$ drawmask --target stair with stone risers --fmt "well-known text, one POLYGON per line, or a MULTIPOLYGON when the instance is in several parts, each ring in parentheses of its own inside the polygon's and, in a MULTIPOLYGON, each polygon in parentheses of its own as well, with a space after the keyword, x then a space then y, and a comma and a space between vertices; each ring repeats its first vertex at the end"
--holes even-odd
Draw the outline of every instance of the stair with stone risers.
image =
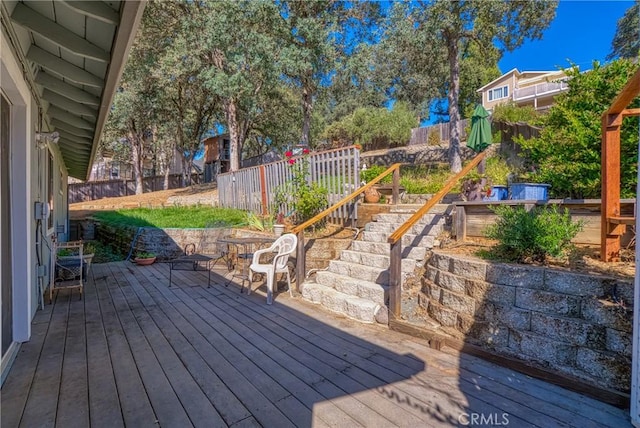
MULTIPOLYGON (((320 305, 331 311, 342 314, 359 321, 369 323, 377 322, 387 324, 388 320, 387 308, 390 258, 390 247, 386 239, 416 211, 401 206, 393 209, 390 213, 378 214, 371 223, 366 224, 361 240, 353 241, 349 249, 343 250, 338 260, 331 260, 327 270, 317 272, 314 279, 307 279, 301 286, 302 295, 304 299, 320 305)), ((428 250, 434 246, 437 235, 441 233, 444 227, 447 205, 437 205, 430 213, 426 215, 402 237, 402 256, 401 269, 403 280, 418 267, 421 266, 428 250)))

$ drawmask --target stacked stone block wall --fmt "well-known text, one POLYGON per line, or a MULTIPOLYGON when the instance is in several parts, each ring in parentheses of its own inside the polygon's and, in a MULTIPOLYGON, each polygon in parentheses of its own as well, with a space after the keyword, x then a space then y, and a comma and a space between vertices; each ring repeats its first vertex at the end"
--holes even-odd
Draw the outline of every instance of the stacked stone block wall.
POLYGON ((544 267, 490 263, 481 260, 438 252, 434 252, 430 258, 423 278, 419 302, 431 319, 437 321, 448 335, 479 345, 495 352, 529 361, 549 369, 580 378, 602 387, 628 392, 630 388, 632 328, 633 281, 594 275, 588 275, 544 267))

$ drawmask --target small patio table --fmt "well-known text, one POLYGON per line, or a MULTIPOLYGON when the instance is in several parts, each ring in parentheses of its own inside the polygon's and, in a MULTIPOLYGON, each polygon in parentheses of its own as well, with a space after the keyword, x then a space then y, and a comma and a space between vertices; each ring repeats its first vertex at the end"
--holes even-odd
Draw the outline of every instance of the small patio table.
POLYGON ((170 282, 169 287, 173 286, 172 285, 172 271, 178 266, 182 264, 192 265, 193 270, 197 270, 197 266, 203 265, 206 267, 208 274, 208 289, 210 286, 210 277, 212 265, 212 261, 214 264, 218 259, 218 257, 214 257, 202 254, 191 254, 178 257, 169 261, 170 267, 170 282))
POLYGON ((260 248, 265 245, 273 243, 277 237, 257 236, 252 237, 222 237, 218 239, 218 241, 235 247, 236 251, 235 252, 238 261, 233 268, 233 273, 230 279, 226 282, 225 286, 228 286, 231 281, 235 278, 239 278, 242 280, 241 287, 241 293, 244 291, 244 281, 249 282, 248 287, 251 286, 249 279, 249 263, 253 256, 253 251, 260 248))

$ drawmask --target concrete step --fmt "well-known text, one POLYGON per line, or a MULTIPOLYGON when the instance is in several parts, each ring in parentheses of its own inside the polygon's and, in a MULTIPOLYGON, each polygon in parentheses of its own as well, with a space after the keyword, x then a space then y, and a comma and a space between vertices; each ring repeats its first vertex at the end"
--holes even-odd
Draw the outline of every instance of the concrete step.
MULTIPOLYGON (((388 243, 372 242, 357 240, 359 241, 352 241, 351 250, 372 254, 390 255, 390 246, 388 243)), ((411 246, 403 247, 402 257, 417 260, 424 260, 427 250, 425 247, 411 246)))
POLYGON ((333 312, 339 313, 356 320, 367 323, 381 322, 388 323, 386 313, 386 307, 369 300, 349 295, 338 291, 330 287, 312 282, 304 282, 301 287, 303 298, 316 304, 320 304, 325 308, 333 312))
POLYGON ((327 271, 318 271, 315 278, 316 283, 332 288, 342 293, 370 300, 381 305, 386 305, 388 301, 388 286, 346 276, 327 271))
MULTIPOLYGON (((409 233, 402 236, 402 247, 415 246, 425 247, 429 249, 433 247, 436 240, 434 236, 410 234, 409 233)), ((366 242, 383 243, 387 243, 387 239, 391 234, 390 232, 366 231, 362 233, 362 240, 366 242)))
MULTIPOLYGON (((390 213, 396 213, 413 214, 418 210, 423 207, 423 204, 400 204, 392 207, 391 206, 390 213)), ((452 205, 446 203, 444 204, 436 204, 428 213, 444 213, 449 211, 452 209, 452 205)))
MULTIPOLYGON (((385 223, 402 224, 414 215, 410 213, 381 213, 373 216, 372 219, 374 222, 385 223)), ((441 217, 441 214, 436 214, 430 213, 426 214, 418 220, 416 224, 422 224, 431 222, 436 216, 441 217)))
MULTIPOLYGON (((390 256, 388 255, 373 254, 350 250, 342 250, 339 260, 376 268, 385 269, 389 268, 390 264, 390 256)), ((413 259, 407 259, 403 258, 401 262, 403 272, 413 271, 416 261, 413 259)))
POLYGON ((368 281, 380 284, 388 284, 389 280, 389 272, 388 268, 372 267, 340 260, 331 260, 329 264, 328 271, 338 274, 368 281))
MULTIPOLYGON (((442 218, 440 222, 435 220, 431 223, 413 225, 407 232, 413 234, 429 234, 434 236, 440 234, 444 227, 444 219, 442 218)), ((365 231, 375 231, 392 233, 398 229, 402 224, 371 222, 370 222, 365 227, 365 231)))

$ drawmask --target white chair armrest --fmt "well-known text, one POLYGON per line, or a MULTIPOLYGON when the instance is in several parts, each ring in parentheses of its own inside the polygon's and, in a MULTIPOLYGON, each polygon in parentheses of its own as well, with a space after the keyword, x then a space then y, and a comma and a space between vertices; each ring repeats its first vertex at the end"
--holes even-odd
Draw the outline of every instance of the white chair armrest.
POLYGON ((260 257, 263 254, 269 253, 273 253, 273 248, 271 247, 267 248, 258 250, 253 253, 252 263, 259 263, 260 257))

